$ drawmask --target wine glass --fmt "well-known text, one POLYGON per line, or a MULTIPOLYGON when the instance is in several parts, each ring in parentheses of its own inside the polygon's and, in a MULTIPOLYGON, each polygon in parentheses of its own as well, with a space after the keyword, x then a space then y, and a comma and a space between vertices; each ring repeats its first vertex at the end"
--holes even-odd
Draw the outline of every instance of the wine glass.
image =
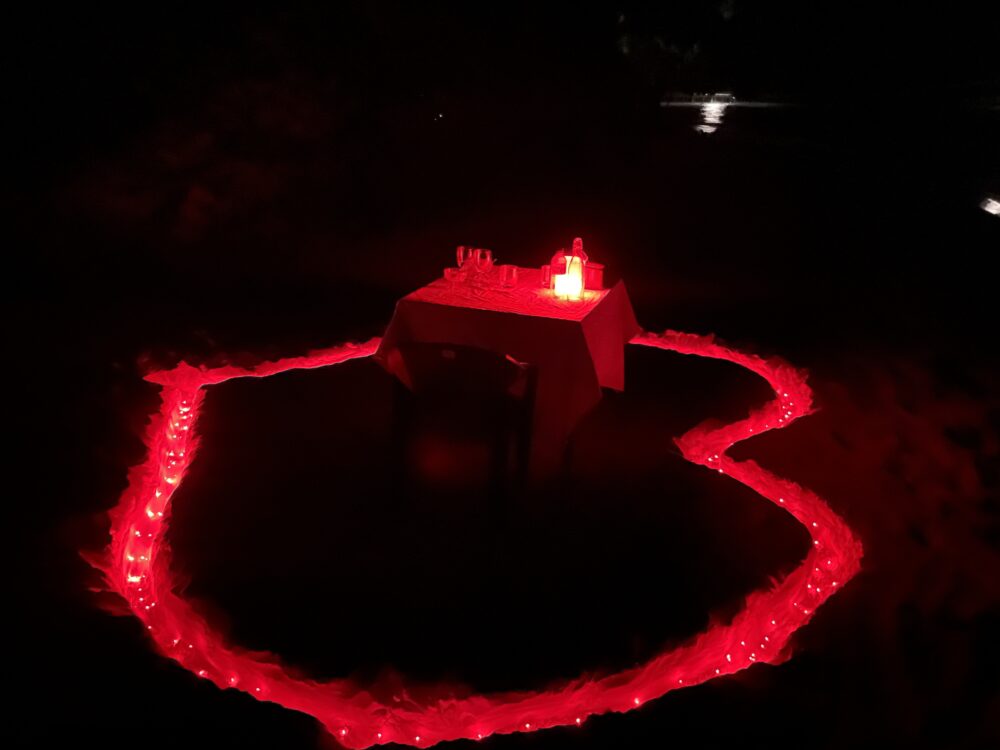
POLYGON ((488 249, 477 248, 475 251, 475 263, 478 270, 485 273, 492 269, 493 263, 492 252, 488 249))
POLYGON ((456 249, 456 256, 457 264, 459 268, 463 267, 466 262, 472 260, 474 256, 474 250, 473 248, 460 245, 456 249))

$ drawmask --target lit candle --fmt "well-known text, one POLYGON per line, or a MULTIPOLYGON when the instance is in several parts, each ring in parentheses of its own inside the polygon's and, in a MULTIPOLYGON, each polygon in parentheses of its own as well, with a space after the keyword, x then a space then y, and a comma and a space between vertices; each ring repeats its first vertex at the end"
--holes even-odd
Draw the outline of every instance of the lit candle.
POLYGON ((566 261, 566 273, 553 275, 554 284, 553 288, 556 296, 561 298, 578 300, 582 298, 584 286, 583 281, 583 260, 576 256, 567 256, 566 261))
POLYGON ((562 255, 561 251, 558 258, 553 258, 552 275, 552 286, 555 296, 563 299, 582 300, 585 286, 584 279, 584 271, 587 258, 581 238, 574 238, 572 255, 562 255), (556 261, 564 259, 565 267, 562 273, 556 273, 556 261))

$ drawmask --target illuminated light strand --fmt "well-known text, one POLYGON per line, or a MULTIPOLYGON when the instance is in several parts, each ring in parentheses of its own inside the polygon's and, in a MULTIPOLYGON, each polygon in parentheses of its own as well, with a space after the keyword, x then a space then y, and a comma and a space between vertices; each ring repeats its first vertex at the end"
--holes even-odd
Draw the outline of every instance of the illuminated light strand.
POLYGON ((184 364, 146 377, 162 386, 160 412, 153 417, 146 434, 147 460, 129 472, 128 487, 110 514, 112 542, 95 565, 144 625, 158 650, 201 678, 316 717, 343 746, 361 748, 390 742, 425 747, 447 740, 470 739, 563 726, 580 726, 590 715, 633 710, 669 692, 737 672, 756 663, 779 663, 792 634, 811 619, 817 608, 858 572, 863 548, 849 528, 817 495, 746 460, 737 462, 725 454, 731 446, 751 436, 786 426, 811 411, 812 396, 804 374, 778 359, 765 359, 726 348, 710 337, 668 331, 661 335, 642 333, 631 341, 635 344, 736 363, 766 379, 776 398, 742 420, 723 426, 698 425, 675 441, 687 460, 726 474, 792 514, 809 531, 813 542, 803 564, 769 589, 749 594, 744 608, 729 624, 717 624, 678 648, 664 652, 641 666, 606 677, 584 677, 544 690, 468 696, 460 685, 416 686, 409 694, 436 697, 386 705, 349 679, 318 683, 297 677, 272 655, 231 646, 178 594, 165 537, 170 499, 197 452, 194 431, 207 386, 242 377, 264 377, 289 370, 329 366, 374 354, 380 341, 346 345, 250 368, 229 367, 201 369, 184 364))

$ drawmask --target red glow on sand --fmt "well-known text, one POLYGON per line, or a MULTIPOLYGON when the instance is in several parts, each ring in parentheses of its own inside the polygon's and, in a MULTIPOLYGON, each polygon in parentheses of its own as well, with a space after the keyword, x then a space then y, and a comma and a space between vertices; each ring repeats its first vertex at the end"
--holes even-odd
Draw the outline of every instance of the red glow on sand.
POLYGON ((631 343, 735 363, 767 379, 776 397, 741 421, 721 426, 699 425, 675 441, 686 459, 739 481, 799 519, 814 540, 805 561, 782 581, 748 596, 745 607, 731 622, 716 624, 681 647, 670 650, 633 669, 602 677, 584 677, 542 690, 473 696, 459 685, 410 686, 397 701, 384 702, 350 679, 318 683, 297 676, 272 655, 232 647, 179 595, 165 536, 171 498, 196 453, 195 429, 206 386, 241 377, 264 377, 289 370, 329 366, 375 353, 379 340, 342 346, 249 369, 229 367, 202 370, 184 364, 146 377, 162 386, 160 412, 152 417, 146 436, 147 460, 130 471, 128 488, 110 514, 112 541, 99 565, 111 587, 145 625, 157 649, 199 677, 316 717, 342 745, 356 749, 389 742, 422 747, 453 739, 483 739, 491 735, 579 725, 590 715, 633 710, 666 693, 748 668, 756 662, 779 663, 792 634, 810 620, 817 608, 858 572, 862 551, 856 536, 819 496, 748 461, 735 461, 725 454, 731 445, 763 432, 780 428, 811 412, 812 394, 803 373, 781 361, 748 355, 717 344, 713 338, 669 331, 661 335, 641 333, 631 343))

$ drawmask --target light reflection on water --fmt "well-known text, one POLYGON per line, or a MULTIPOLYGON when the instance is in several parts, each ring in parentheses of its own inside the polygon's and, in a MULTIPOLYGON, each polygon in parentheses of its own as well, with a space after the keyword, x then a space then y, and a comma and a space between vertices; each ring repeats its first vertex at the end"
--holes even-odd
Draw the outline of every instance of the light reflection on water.
POLYGON ((724 102, 706 102, 701 107, 700 111, 701 121, 695 126, 695 130, 702 133, 710 134, 716 131, 721 124, 725 110, 728 104, 724 102))

